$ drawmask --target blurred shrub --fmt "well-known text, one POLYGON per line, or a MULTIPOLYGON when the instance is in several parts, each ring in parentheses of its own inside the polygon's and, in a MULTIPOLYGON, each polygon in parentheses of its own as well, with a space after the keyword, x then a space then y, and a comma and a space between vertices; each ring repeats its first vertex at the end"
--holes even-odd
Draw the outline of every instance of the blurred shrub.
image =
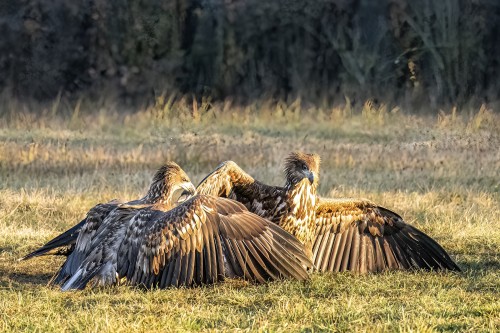
POLYGON ((263 97, 296 98, 315 103, 343 103, 346 99, 355 103, 371 98, 417 104, 430 103, 435 106, 472 100, 486 101, 499 98, 500 50, 500 3, 495 0, 382 0, 378 1, 362 0, 278 0, 267 2, 256 0, 115 0, 3 0, 0 4, 0 89, 19 97, 42 99, 52 98, 62 92, 72 95, 81 93, 116 94, 120 98, 143 102, 168 91, 223 98, 231 97, 242 102, 263 97))

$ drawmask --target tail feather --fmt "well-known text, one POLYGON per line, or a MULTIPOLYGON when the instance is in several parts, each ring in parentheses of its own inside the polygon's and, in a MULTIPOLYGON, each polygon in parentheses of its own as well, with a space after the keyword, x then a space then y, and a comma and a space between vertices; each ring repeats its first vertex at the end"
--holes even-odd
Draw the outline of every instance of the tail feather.
POLYGON ((85 260, 87 251, 85 250, 77 249, 68 257, 60 269, 51 281, 51 285, 59 285, 63 284, 71 277, 75 275, 80 266, 83 262, 85 260))
POLYGON ((118 276, 116 270, 116 265, 111 261, 107 261, 100 264, 95 265, 91 265, 93 269, 87 270, 89 262, 85 263, 76 271, 74 275, 65 282, 64 283, 61 288, 61 291, 76 290, 83 290, 92 279, 94 286, 104 286, 116 284, 118 281, 118 276))
POLYGON ((82 288, 77 288, 82 285, 85 276, 83 276, 83 270, 81 267, 73 276, 62 285, 61 290, 62 291, 67 291, 71 289, 84 289, 82 288))

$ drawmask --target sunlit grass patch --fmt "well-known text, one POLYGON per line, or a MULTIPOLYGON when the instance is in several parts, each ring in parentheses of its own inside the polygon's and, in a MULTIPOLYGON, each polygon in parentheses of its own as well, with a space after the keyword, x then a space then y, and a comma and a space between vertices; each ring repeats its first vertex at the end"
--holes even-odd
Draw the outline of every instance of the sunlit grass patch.
POLYGON ((498 115, 486 109, 470 116, 456 113, 454 121, 429 117, 416 117, 382 108, 363 112, 347 109, 306 109, 297 103, 240 107, 229 103, 216 104, 207 100, 196 105, 174 103, 167 98, 152 109, 124 115, 116 113, 60 112, 42 117, 27 114, 0 119, 0 331, 121 331, 312 331, 421 332, 444 331, 492 332, 500 329, 500 222, 499 152, 500 140, 498 115), (79 221, 94 204, 117 198, 127 200, 143 195, 156 168, 168 158, 178 162, 196 183, 221 161, 231 159, 262 181, 277 185, 283 184, 282 159, 293 149, 319 153, 322 157, 320 194, 324 196, 351 196, 367 198, 402 215, 404 219, 436 239, 453 256, 463 273, 422 272, 393 272, 364 276, 349 274, 314 274, 309 282, 286 281, 257 285, 236 281, 198 288, 145 291, 124 286, 67 293, 45 285, 62 262, 62 258, 40 258, 18 263, 19 258, 79 221))

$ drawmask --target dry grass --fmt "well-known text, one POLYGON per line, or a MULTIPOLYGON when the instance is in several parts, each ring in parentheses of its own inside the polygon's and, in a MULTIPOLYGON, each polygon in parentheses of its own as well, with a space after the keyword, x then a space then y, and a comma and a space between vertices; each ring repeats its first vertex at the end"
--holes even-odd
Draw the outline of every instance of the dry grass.
POLYGON ((59 105, 48 108, 41 117, 28 113, 4 113, 0 121, 0 331, 371 331, 450 331, 491 332, 500 330, 500 149, 500 121, 498 115, 484 107, 468 116, 456 111, 443 111, 438 118, 406 116, 398 109, 389 110, 385 105, 372 111, 356 112, 345 109, 306 109, 299 104, 268 104, 240 107, 227 103, 218 105, 178 103, 165 98, 149 110, 125 116, 99 110, 90 115, 77 109, 66 113, 58 111, 59 105), (320 191, 323 195, 367 197, 399 212, 410 222, 437 239, 452 255, 464 270, 461 274, 417 272, 398 272, 359 277, 349 274, 317 275, 305 284, 289 281, 259 286, 233 281, 212 287, 144 292, 126 287, 63 294, 45 284, 61 262, 61 258, 42 258, 20 263, 15 260, 72 225, 94 204, 117 197, 126 199, 138 196, 144 191, 155 168, 167 159, 173 159, 186 169, 195 183, 222 160, 232 159, 265 182, 282 184, 281 161, 289 151, 298 149, 319 153, 323 159, 320 191))

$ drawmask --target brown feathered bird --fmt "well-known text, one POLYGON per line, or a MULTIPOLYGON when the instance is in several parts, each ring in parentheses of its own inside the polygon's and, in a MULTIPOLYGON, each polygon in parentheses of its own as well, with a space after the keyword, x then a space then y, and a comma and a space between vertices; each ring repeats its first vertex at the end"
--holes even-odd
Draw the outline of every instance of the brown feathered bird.
MULTIPOLYGON (((181 203, 172 204, 171 197, 166 197, 167 201, 144 207, 125 205, 120 206, 104 220, 96 232, 75 271, 69 276, 59 273, 54 280, 56 284, 62 284, 62 290, 83 289, 90 282, 92 286, 104 286, 114 284, 124 277, 128 284, 162 288, 174 286, 191 286, 218 282, 227 277, 237 277, 256 282, 262 282, 282 278, 293 278, 304 280, 308 278, 307 268, 313 266, 305 254, 303 245, 291 235, 275 224, 248 211, 244 205, 233 200, 203 195, 196 195, 181 203)), ((166 173, 165 187, 169 189, 182 187, 195 188, 179 181, 177 175, 185 173, 180 169, 169 168, 166 173)), ((81 236, 81 232, 75 250, 68 260, 77 253, 81 236)))
POLYGON ((51 280, 49 284, 62 284, 73 275, 91 250, 93 249, 93 241, 98 236, 98 231, 111 225, 118 225, 121 223, 126 223, 138 209, 142 209, 158 205, 169 208, 173 207, 179 203, 184 201, 194 194, 196 190, 186 173, 174 162, 168 162, 158 169, 146 194, 143 198, 125 203, 114 203, 98 205, 91 209, 87 215, 86 219, 78 224, 82 226, 70 234, 69 231, 75 229, 76 226, 67 231, 60 236, 60 244, 66 242, 64 245, 69 253, 67 259, 51 280), (105 206, 105 209, 101 209, 100 206, 105 206), (95 208, 99 208, 98 213, 95 208))
POLYGON ((314 154, 293 153, 286 159, 284 168, 286 181, 284 187, 266 185, 254 179, 232 161, 224 162, 203 180, 197 188, 197 193, 227 197, 241 202, 251 211, 278 224, 297 238, 303 243, 310 254, 316 270, 333 272, 348 271, 359 273, 377 272, 395 269, 445 269, 459 271, 458 267, 442 247, 434 240, 416 228, 404 222, 399 215, 368 200, 347 198, 337 199, 321 199, 316 193, 319 177, 320 157, 314 154))

